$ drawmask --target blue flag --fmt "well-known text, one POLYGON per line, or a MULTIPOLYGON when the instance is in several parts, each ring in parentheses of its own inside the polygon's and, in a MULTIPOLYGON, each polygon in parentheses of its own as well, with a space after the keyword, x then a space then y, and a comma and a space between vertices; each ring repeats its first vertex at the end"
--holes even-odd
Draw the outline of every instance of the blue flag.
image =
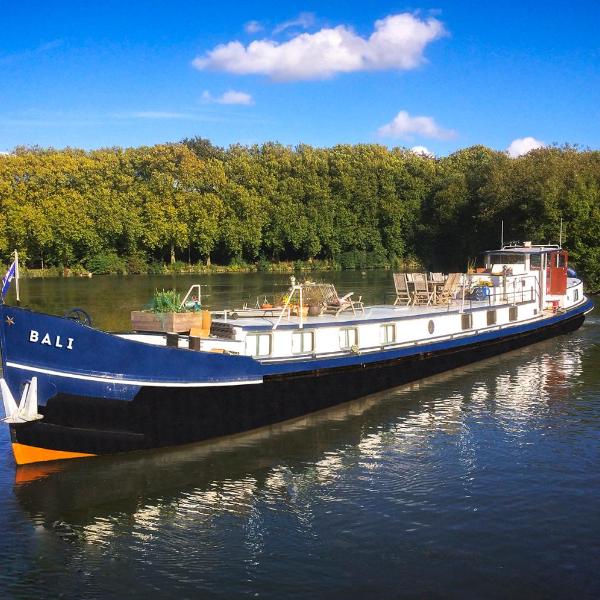
POLYGON ((16 270, 16 259, 9 268, 5 275, 2 279, 2 288, 1 292, 2 296, 2 299, 4 299, 7 293, 11 283, 15 276, 16 270))

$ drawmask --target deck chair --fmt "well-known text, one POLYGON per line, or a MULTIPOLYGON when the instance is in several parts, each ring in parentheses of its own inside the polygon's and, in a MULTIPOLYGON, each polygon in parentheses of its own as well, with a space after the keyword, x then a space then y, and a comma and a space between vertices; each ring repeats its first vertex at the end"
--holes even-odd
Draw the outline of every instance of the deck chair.
POLYGON ((413 273, 414 291, 414 305, 428 305, 432 302, 434 293, 428 284, 426 273, 413 273))
POLYGON ((394 273, 393 275, 396 297, 394 305, 410 305, 413 300, 411 293, 408 286, 407 273, 394 273))
POLYGON ((454 298, 457 291, 460 285, 461 279, 461 273, 450 273, 447 278, 442 289, 441 290, 438 295, 437 302, 438 304, 442 304, 451 303, 454 298))
POLYGON ((351 310, 356 316, 357 309, 364 313, 364 306, 361 295, 356 301, 352 297, 354 292, 350 292, 341 297, 337 296, 337 292, 335 298, 330 299, 327 303, 322 313, 337 315, 347 310, 351 310))

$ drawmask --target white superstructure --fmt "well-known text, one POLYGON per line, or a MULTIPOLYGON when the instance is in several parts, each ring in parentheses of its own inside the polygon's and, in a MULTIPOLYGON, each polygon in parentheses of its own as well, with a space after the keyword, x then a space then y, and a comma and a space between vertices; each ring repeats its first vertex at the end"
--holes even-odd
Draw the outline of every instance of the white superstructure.
MULTIPOLYGON (((224 318, 215 321, 215 334, 201 340, 201 351, 222 352, 251 356, 262 362, 299 361, 321 357, 327 358, 352 354, 364 354, 470 336, 545 319, 585 301, 582 280, 567 274, 567 253, 557 246, 537 246, 526 243, 522 245, 510 245, 484 254, 484 266, 460 276, 460 284, 445 304, 364 307, 360 310, 314 316, 293 316, 289 308, 271 311, 268 316, 231 318, 226 312, 224 318)), ((166 343, 164 335, 129 335, 125 336, 161 346, 166 343)), ((179 347, 188 347, 187 336, 179 336, 179 347)), ((302 285, 295 285, 301 295, 302 285)))

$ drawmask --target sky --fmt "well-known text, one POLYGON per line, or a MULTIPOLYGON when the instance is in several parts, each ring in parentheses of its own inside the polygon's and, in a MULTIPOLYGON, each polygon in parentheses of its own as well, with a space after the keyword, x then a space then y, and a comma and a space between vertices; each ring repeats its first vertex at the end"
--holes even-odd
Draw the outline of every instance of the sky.
POLYGON ((19 145, 90 148, 150 145, 201 135, 219 146, 275 141, 289 145, 331 146, 342 143, 373 143, 405 147, 442 156, 477 143, 516 155, 542 145, 570 143, 593 149, 600 149, 600 1, 553 2, 455 1, 409 3, 390 1, 229 1, 61 1, 0 0, 0 151, 9 151, 19 145))

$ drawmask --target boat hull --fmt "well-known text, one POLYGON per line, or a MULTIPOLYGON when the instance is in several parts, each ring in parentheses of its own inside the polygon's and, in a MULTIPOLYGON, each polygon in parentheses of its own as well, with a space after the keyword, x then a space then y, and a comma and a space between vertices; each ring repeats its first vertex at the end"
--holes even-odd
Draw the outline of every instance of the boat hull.
MULTIPOLYGON (((85 456, 109 454, 185 444, 238 433, 280 422, 496 355, 575 330, 583 323, 589 304, 569 314, 558 316, 542 326, 515 328, 513 332, 502 335, 474 337, 472 343, 440 344, 414 349, 409 353, 368 361, 359 359, 341 366, 332 366, 331 360, 296 372, 277 372, 273 369, 262 374, 262 383, 242 386, 239 382, 193 387, 154 384, 135 387, 131 397, 109 397, 59 391, 38 408, 44 419, 10 425, 14 454, 18 464, 85 456)), ((258 371, 251 373, 248 377, 258 377, 258 371)))

